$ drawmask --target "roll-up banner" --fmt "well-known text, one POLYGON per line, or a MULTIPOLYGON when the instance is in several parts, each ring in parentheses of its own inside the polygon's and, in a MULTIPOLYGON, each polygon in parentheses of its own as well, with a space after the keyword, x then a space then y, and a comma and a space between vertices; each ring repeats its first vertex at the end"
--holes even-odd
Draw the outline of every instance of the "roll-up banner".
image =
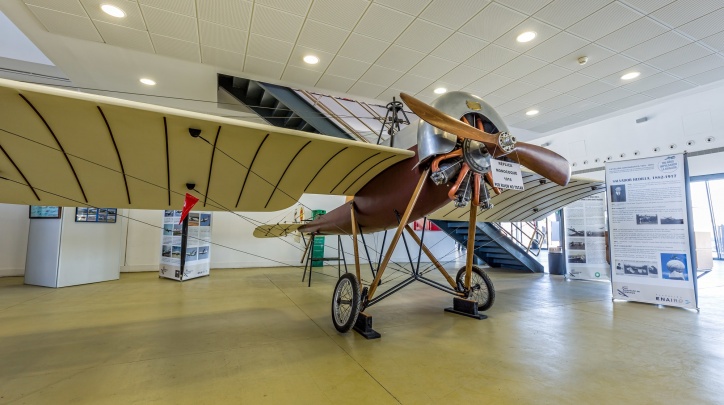
POLYGON ((183 211, 165 210, 164 215, 164 229, 162 235, 162 241, 159 276, 182 281, 194 278, 210 275, 211 224, 211 212, 190 212, 181 225, 179 222, 183 211))
POLYGON ((606 194, 602 192, 584 198, 564 208, 565 243, 566 259, 566 278, 582 280, 610 280, 610 267, 606 261, 605 226, 606 194))
POLYGON ((691 221, 691 208, 687 160, 684 154, 605 163, 608 197, 608 213, 611 253, 612 295, 616 299, 697 309, 698 301, 693 246, 693 225, 691 221))

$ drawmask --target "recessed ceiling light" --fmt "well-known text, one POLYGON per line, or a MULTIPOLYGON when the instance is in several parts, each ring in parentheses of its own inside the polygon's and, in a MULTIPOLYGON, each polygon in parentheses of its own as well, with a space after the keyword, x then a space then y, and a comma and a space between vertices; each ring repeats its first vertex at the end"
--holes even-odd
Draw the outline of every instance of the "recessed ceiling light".
POLYGON ((147 85, 152 86, 156 85, 156 82, 154 80, 147 78, 141 78, 140 81, 143 84, 147 85))
POLYGON ((528 31, 521 34, 516 38, 518 42, 524 43, 532 40, 536 37, 536 33, 532 31, 528 31))
POLYGON ((526 115, 531 116, 533 116, 539 114, 539 111, 537 110, 530 110, 526 112, 526 115))
POLYGON ((308 55, 303 58, 304 62, 308 63, 309 64, 316 64, 319 62, 319 58, 313 55, 308 55))
POLYGON ((636 78, 640 76, 640 72, 638 72, 634 71, 634 72, 627 73, 622 76, 621 77, 622 80, 630 80, 636 78))
POLYGON ((442 94, 447 92, 447 89, 443 87, 439 87, 439 88, 434 89, 434 93, 437 94, 442 94))
POLYGON ((125 17, 127 15, 126 14, 123 10, 118 7, 109 4, 105 4, 101 6, 101 8, 104 12, 114 17, 121 18, 125 17))

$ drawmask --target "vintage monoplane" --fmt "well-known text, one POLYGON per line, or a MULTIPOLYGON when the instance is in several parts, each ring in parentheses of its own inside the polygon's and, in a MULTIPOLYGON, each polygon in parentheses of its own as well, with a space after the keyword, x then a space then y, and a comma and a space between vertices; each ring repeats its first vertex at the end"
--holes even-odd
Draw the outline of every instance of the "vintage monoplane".
POLYGON ((187 192, 197 195, 206 211, 277 211, 295 205, 303 193, 349 196, 346 204, 307 224, 274 224, 259 226, 253 234, 259 237, 280 237, 299 231, 311 235, 353 235, 356 273, 346 273, 337 281, 332 298, 332 318, 335 328, 344 333, 357 324, 368 337, 373 336, 370 317, 362 311, 410 283, 395 286, 374 297, 400 237, 406 231, 443 275, 448 285, 429 280, 414 269, 412 278, 455 295, 453 312, 483 319, 477 311, 488 309, 494 303, 494 286, 485 272, 473 264, 476 221, 537 219, 577 199, 603 191, 601 183, 582 179, 570 180, 570 166, 563 157, 542 147, 516 141, 496 111, 476 95, 450 91, 429 105, 405 94, 400 95, 410 109, 421 118, 387 140, 388 146, 351 141, 300 131, 0 79, 0 202, 18 204, 131 208, 167 210, 180 207, 187 192), (453 279, 409 226, 450 203, 454 207, 445 215, 455 215, 469 205, 467 263, 453 279), (374 270, 374 280, 362 289, 357 235, 395 229, 392 242, 374 270), (523 175, 526 191, 500 190, 491 184, 491 157, 516 162, 531 170, 523 175))

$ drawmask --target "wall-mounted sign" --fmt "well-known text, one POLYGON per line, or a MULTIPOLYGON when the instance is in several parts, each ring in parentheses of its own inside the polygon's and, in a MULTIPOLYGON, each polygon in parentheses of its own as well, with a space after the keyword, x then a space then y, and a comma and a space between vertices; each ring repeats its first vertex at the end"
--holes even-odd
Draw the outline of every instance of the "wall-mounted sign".
POLYGON ((104 223, 116 223, 117 219, 117 208, 102 208, 80 207, 76 207, 76 213, 75 222, 104 223))
POLYGON ((29 209, 29 218, 35 219, 46 218, 60 218, 61 216, 62 208, 53 206, 35 206, 31 205, 29 209))

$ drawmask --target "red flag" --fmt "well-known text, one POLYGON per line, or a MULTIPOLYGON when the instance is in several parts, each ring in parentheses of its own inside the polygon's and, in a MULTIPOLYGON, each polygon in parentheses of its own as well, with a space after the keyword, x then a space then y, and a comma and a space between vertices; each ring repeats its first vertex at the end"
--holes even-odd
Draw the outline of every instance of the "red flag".
POLYGON ((187 193, 185 197, 182 214, 180 220, 179 224, 181 224, 191 210, 199 200, 199 199, 187 193))

